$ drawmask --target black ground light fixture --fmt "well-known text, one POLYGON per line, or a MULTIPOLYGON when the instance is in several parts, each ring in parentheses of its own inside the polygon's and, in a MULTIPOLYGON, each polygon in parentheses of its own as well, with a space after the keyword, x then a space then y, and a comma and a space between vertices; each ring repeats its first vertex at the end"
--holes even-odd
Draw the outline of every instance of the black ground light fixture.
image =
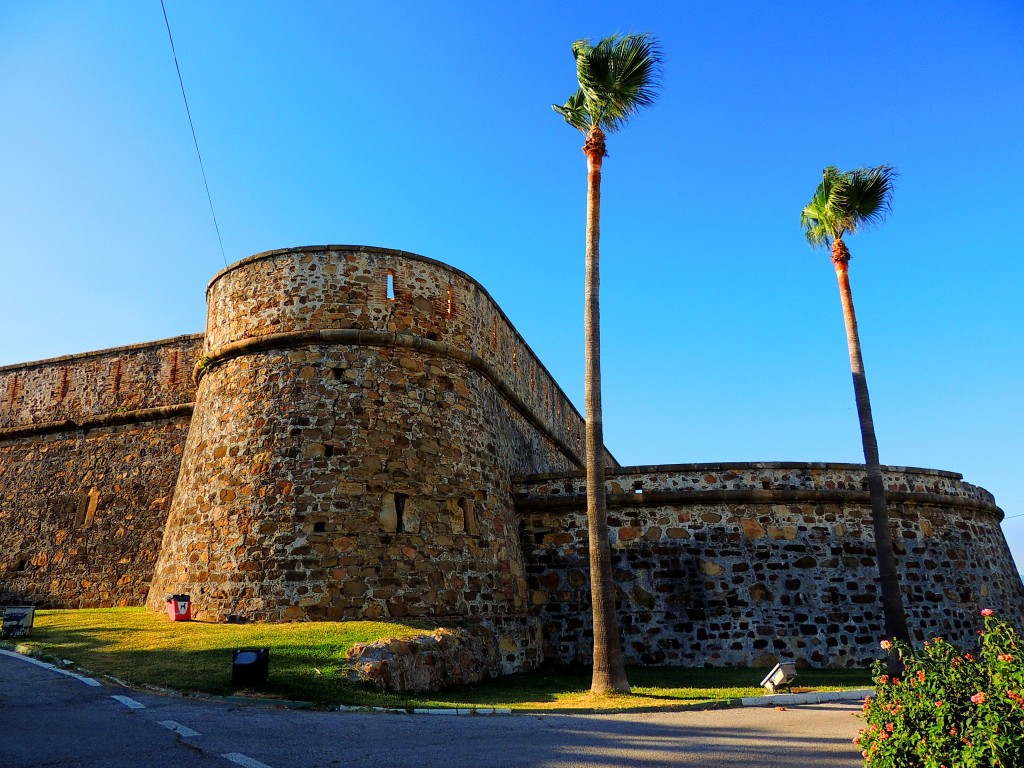
POLYGON ((269 648, 233 649, 232 670, 232 685, 237 688, 259 688, 267 683, 269 672, 269 648))

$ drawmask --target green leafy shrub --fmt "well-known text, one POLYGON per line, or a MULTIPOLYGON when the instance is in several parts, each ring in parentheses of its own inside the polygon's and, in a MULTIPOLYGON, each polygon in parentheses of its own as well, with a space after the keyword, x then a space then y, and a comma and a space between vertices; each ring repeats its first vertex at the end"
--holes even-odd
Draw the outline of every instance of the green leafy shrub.
POLYGON ((900 677, 889 678, 884 660, 877 661, 872 669, 877 693, 865 701, 863 716, 867 724, 854 741, 861 747, 865 766, 892 768, 1021 768, 1024 764, 1024 640, 1015 628, 995 617, 990 608, 982 611, 985 626, 979 633, 979 646, 975 652, 962 652, 939 637, 927 643, 918 651, 901 642, 882 641, 883 650, 895 649, 905 669, 900 677))

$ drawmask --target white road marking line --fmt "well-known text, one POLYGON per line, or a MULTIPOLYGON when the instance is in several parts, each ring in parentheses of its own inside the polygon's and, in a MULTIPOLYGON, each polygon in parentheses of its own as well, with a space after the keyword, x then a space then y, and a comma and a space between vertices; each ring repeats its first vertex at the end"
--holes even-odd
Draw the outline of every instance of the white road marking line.
POLYGON ((133 710, 145 708, 145 705, 127 696, 119 695, 113 695, 112 698, 120 703, 133 710))
POLYGON ((61 669, 53 665, 22 654, 0 649, 0 654, 29 663, 42 668, 50 670, 75 679, 87 685, 94 687, 101 687, 101 683, 91 678, 83 676, 67 670, 61 669))
POLYGON ((178 723, 175 721, 170 720, 166 721, 160 721, 158 724, 184 737, 196 737, 201 735, 199 732, 178 723))
POLYGON ((272 767, 240 753, 227 753, 220 755, 224 758, 246 768, 270 768, 272 767))
POLYGON ((94 687, 101 687, 102 684, 97 680, 64 670, 56 669, 54 670, 60 673, 69 676, 87 685, 94 687))

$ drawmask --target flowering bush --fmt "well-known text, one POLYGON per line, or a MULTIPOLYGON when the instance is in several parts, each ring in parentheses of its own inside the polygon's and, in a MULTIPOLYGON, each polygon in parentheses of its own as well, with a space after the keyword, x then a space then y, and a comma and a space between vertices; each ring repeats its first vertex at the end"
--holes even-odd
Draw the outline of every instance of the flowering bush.
POLYGON ((984 629, 980 631, 978 653, 964 653, 938 637, 918 651, 899 641, 882 641, 883 649, 895 649, 905 669, 900 677, 889 677, 884 660, 876 662, 872 670, 877 692, 865 701, 863 716, 867 725, 856 738, 866 766, 892 768, 1021 768, 1024 764, 1024 639, 1013 627, 995 617, 991 609, 983 609, 984 629))

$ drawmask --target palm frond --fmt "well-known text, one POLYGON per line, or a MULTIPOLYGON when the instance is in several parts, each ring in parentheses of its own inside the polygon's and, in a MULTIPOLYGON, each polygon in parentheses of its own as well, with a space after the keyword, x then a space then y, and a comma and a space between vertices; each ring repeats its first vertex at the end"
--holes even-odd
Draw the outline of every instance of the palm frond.
POLYGON ((617 131, 637 110, 653 105, 660 82, 661 52, 655 38, 649 34, 619 36, 615 35, 598 41, 596 45, 585 39, 574 41, 572 48, 577 68, 577 76, 585 108, 589 115, 591 125, 597 125, 609 132, 617 131))
POLYGON ((891 209, 890 204, 893 182, 898 172, 891 166, 884 165, 873 168, 859 168, 852 171, 843 171, 834 165, 823 169, 822 178, 811 200, 801 211, 801 223, 808 241, 812 246, 830 247, 833 241, 847 233, 854 233, 865 226, 880 222, 891 209))
POLYGON ((898 174, 895 168, 889 165, 882 165, 874 168, 859 168, 849 173, 850 179, 845 191, 845 203, 851 214, 850 233, 855 232, 862 227, 881 223, 891 210, 891 197, 895 179, 898 174))
POLYGON ((578 89, 566 102, 563 106, 552 105, 553 110, 562 116, 568 124, 586 133, 592 125, 591 116, 587 108, 585 96, 582 90, 578 89))
POLYGON ((801 211, 801 225, 804 229, 807 240, 813 247, 830 247, 833 240, 842 234, 844 228, 842 222, 842 191, 844 183, 844 173, 834 166, 829 166, 822 171, 822 179, 815 191, 810 202, 801 211))

